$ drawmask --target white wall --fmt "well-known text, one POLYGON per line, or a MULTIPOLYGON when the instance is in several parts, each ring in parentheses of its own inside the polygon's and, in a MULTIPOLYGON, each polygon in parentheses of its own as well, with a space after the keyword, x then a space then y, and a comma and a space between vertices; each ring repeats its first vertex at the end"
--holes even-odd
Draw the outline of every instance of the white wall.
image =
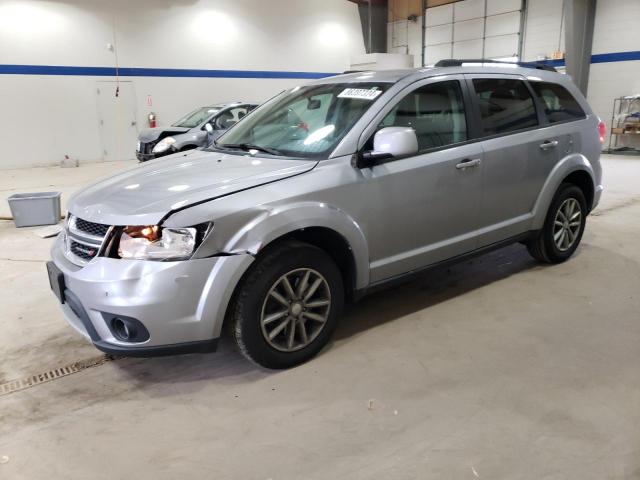
POLYGON ((425 64, 431 65, 442 59, 451 58, 510 58, 517 56, 520 36, 522 0, 463 0, 456 2, 426 9, 425 50, 425 64))
MULTIPOLYGON (((607 54, 640 50, 640 41, 638 37, 638 27, 640 19, 640 0, 597 0, 592 50, 592 55, 607 54)), ((622 61, 615 62, 591 63, 590 70, 587 98, 595 113, 607 123, 607 127, 611 129, 611 120, 613 101, 615 97, 640 94, 640 61, 622 61)), ((524 60, 533 61, 545 56, 550 57, 555 50, 565 51, 564 38, 565 34, 562 24, 562 0, 528 0, 523 56, 524 60)), ((636 136, 620 137, 620 145, 629 145, 640 146, 640 140, 636 136)))
MULTIPOLYGON (((638 36, 640 23, 640 0, 600 0, 597 4, 592 51, 593 55, 640 50, 640 40, 638 36)), ((591 63, 590 70, 588 92, 588 100, 595 112, 607 123, 607 127, 611 128, 611 120, 613 101, 615 97, 640 94, 640 60, 638 61, 629 61, 598 63, 591 63)), ((619 146, 634 146, 640 149, 640 139, 636 136, 620 136, 619 146)))
MULTIPOLYGON (((112 0, 108 2, 97 0, 38 1, 32 0, 0 0, 0 64, 115 67, 115 54, 106 48, 107 43, 116 43, 120 67, 318 72, 339 72, 348 68, 351 56, 365 53, 357 5, 345 0, 112 0)), ((67 154, 82 161, 98 161, 102 159, 96 98, 96 81, 114 79, 110 77, 0 74, 0 128, 3 140, 0 168, 8 168, 57 163, 67 154)), ((200 105, 227 100, 263 100, 283 89, 307 81, 299 79, 171 78, 169 77, 124 77, 134 83, 138 126, 144 127, 147 113, 152 110, 157 113, 160 125, 170 123, 191 109, 200 105), (149 94, 153 99, 153 107, 145 104, 149 94)))
POLYGON ((421 48, 422 46, 422 18, 420 15, 415 21, 403 20, 387 23, 387 52, 392 53, 408 54, 413 55, 414 67, 420 67, 422 60, 421 48))
POLYGON ((564 51, 563 9, 563 0, 528 0, 525 21, 525 35, 523 45, 522 59, 526 61, 533 61, 547 57, 551 58, 552 54, 557 50, 564 51))
MULTIPOLYGON (((592 55, 607 54, 640 50, 640 41, 638 37, 638 23, 640 19, 640 0, 597 0, 592 50, 592 55)), ((595 113, 607 123, 607 128, 611 127, 612 104, 615 97, 640 94, 640 61, 623 61, 615 62, 591 63, 590 70, 587 98, 595 113)), ((564 32, 562 24, 562 0, 528 0, 523 56, 524 60, 533 61, 545 56, 550 57, 555 50, 564 51, 564 32)), ((640 138, 628 136, 620 138, 620 145, 629 145, 640 146, 640 138)))
MULTIPOLYGON (((640 50, 640 41, 638 36, 640 16, 640 0, 597 0, 592 53, 596 55, 640 50)), ((522 56, 523 60, 530 61, 551 57, 555 51, 565 49, 565 35, 563 23, 563 0, 527 0, 522 56)), ((640 94, 640 61, 591 63, 587 97, 594 111, 611 127, 612 104, 615 97, 640 94)), ((413 32, 417 30, 416 25, 421 26, 422 18, 419 17, 417 22, 396 21, 393 25, 389 23, 389 51, 399 51, 413 53, 416 59, 416 67, 420 64, 420 52, 421 38, 413 32), (392 30, 396 33, 396 42, 404 42, 407 46, 394 46, 394 40, 391 34, 392 30)), ((432 31, 431 39, 427 38, 427 57, 438 56, 437 48, 444 44, 446 52, 450 52, 452 44, 443 42, 448 42, 452 35, 450 29, 442 32, 442 38, 437 38, 438 29, 432 31), (433 50, 429 56, 429 49, 433 50)), ((438 19, 433 15, 439 11, 446 12, 466 3, 460 2, 455 4, 431 9, 433 25, 446 23, 442 18, 438 19)), ((619 145, 640 146, 640 138, 630 136, 620 137, 619 145)))

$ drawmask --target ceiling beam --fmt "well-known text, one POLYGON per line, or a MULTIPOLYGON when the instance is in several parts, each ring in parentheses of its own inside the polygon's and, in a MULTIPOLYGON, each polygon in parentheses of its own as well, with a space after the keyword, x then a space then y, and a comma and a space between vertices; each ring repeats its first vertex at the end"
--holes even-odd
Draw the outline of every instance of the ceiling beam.
MULTIPOLYGON (((388 0, 388 16, 390 22, 398 20, 405 20, 410 16, 422 16, 422 0, 388 0)), ((453 3, 460 0, 427 0, 427 8, 453 3)))

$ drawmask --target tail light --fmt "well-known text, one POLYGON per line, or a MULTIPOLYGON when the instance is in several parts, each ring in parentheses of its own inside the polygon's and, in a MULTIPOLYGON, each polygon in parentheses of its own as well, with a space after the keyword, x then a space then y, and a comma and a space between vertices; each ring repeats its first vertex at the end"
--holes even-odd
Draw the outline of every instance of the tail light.
POLYGON ((604 121, 600 120, 598 124, 598 130, 599 138, 601 143, 604 144, 606 135, 606 125, 604 121))

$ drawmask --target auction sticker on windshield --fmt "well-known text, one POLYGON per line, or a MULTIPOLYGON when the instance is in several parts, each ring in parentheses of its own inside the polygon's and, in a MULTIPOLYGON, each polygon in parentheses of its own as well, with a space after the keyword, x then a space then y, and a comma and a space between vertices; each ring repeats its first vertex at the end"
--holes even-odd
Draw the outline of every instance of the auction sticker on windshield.
POLYGON ((369 100, 373 100, 379 96, 383 91, 376 89, 347 88, 338 95, 339 98, 349 98, 369 100))

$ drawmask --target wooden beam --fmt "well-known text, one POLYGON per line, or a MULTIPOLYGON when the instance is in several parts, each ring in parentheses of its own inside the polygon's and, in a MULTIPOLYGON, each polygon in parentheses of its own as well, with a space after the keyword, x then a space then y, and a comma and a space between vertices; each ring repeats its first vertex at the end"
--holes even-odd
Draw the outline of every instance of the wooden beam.
POLYGON ((451 3, 454 3, 460 0, 427 0, 427 8, 443 5, 451 3))
POLYGON ((406 20, 410 15, 422 16, 421 9, 422 0, 389 0, 388 9, 388 21, 391 22, 399 20, 406 20))
MULTIPOLYGON (((388 0, 388 21, 390 22, 402 20, 406 20, 410 16, 414 15, 418 17, 422 15, 422 0, 388 0)), ((427 8, 453 3, 460 0, 427 0, 427 8)))

